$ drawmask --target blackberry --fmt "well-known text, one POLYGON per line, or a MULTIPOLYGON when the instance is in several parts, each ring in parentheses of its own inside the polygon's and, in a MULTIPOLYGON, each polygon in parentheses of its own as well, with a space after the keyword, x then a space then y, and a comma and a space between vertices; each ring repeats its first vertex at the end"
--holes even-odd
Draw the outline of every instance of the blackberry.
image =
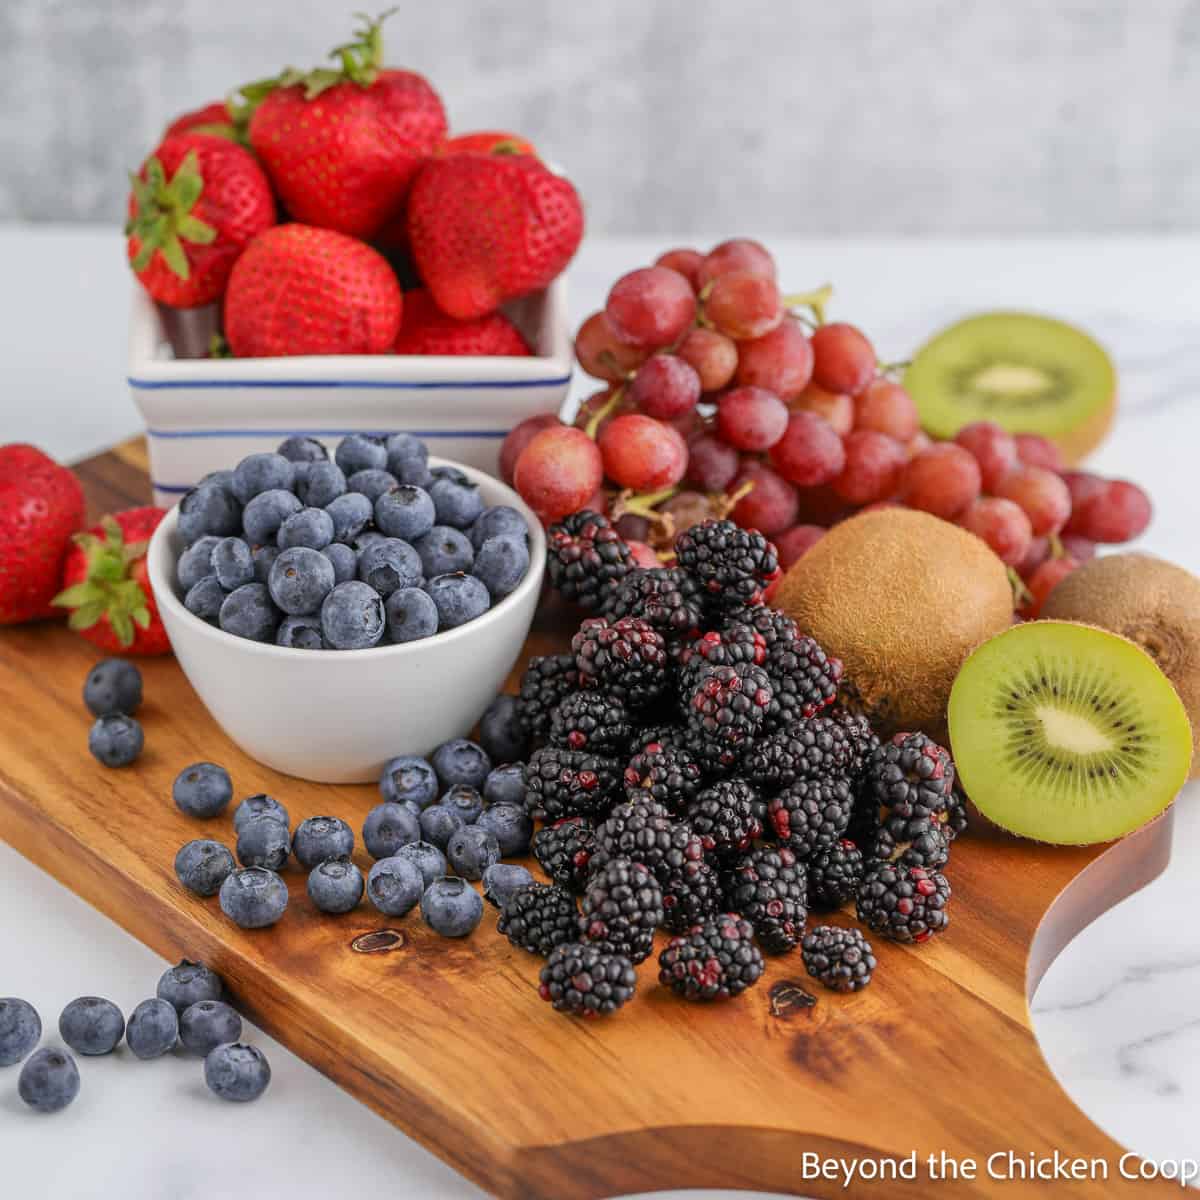
POLYGON ((786 614, 779 610, 763 604, 746 606, 729 612, 726 624, 722 628, 722 633, 733 624, 747 625, 758 633, 764 640, 768 653, 777 647, 800 641, 801 635, 795 622, 786 614))
POLYGON ((847 828, 851 814, 852 802, 849 786, 845 779, 827 778, 819 780, 799 780, 780 792, 768 805, 768 821, 782 844, 786 844, 800 859, 830 849, 841 839, 847 828))
POLYGON ((806 935, 802 944, 802 956, 808 973, 833 991, 847 993, 858 991, 869 984, 877 964, 870 944, 858 930, 822 925, 806 935))
POLYGON ((801 636, 791 641, 779 640, 769 648, 764 666, 772 684, 774 695, 767 718, 768 730, 785 728, 812 717, 836 700, 843 669, 841 661, 827 656, 818 643, 810 637, 801 636))
POLYGON ((703 781, 702 769, 690 752, 681 746, 654 742, 630 759, 623 776, 627 792, 647 792, 672 814, 682 815, 694 801, 703 781))
POLYGON ((726 900, 732 909, 750 922, 763 948, 770 953, 785 953, 795 948, 803 935, 807 914, 807 884, 805 868, 788 847, 766 847, 751 851, 740 859, 725 879, 726 900))
POLYGON ((503 904, 497 928, 515 946, 543 956, 549 955, 555 947, 575 939, 578 916, 575 899, 568 891, 556 885, 548 885, 534 882, 518 890, 503 904))
POLYGON ((675 567, 636 568, 626 575, 614 594, 609 609, 610 615, 616 619, 633 617, 644 620, 668 640, 676 640, 701 629, 705 619, 703 597, 698 585, 688 573, 675 567))
POLYGON ((878 862, 898 862, 904 866, 918 866, 938 871, 947 864, 950 856, 950 845, 943 831, 944 827, 935 820, 923 817, 908 819, 897 816, 891 816, 882 821, 870 850, 872 859, 878 862))
POLYGON ((719 608, 727 609, 760 603, 765 587, 780 575, 780 565, 775 547, 759 531, 742 529, 732 521, 709 519, 693 526, 678 537, 675 547, 678 564, 695 578, 702 589, 719 608))
POLYGON ((633 735, 633 728, 626 707, 620 700, 600 692, 574 692, 561 701, 551 714, 549 736, 551 744, 567 749, 620 758, 628 754, 628 744, 633 735))
POLYGON ((812 857, 808 864, 808 896, 811 907, 829 910, 839 908, 854 897, 864 874, 864 856, 852 840, 842 839, 835 846, 812 857))
POLYGON ((752 740, 761 730, 774 693, 766 672, 752 663, 707 668, 685 699, 686 718, 692 738, 688 748, 698 751, 703 763, 725 769, 733 767, 750 747, 752 740))
POLYGON ((612 1014, 634 996, 636 985, 636 973, 633 963, 623 955, 607 953, 596 945, 575 942, 559 945, 552 950, 539 975, 539 994, 543 1000, 551 1002, 555 1010, 585 1017, 612 1014))
POLYGON ((867 768, 867 779, 877 803, 894 815, 906 818, 934 817, 941 821, 948 819, 948 809, 952 806, 955 775, 953 763, 947 751, 923 733, 898 733, 889 741, 881 744, 874 752, 867 768))
POLYGON ((706 666, 731 666, 741 662, 762 665, 766 657, 766 641, 758 631, 743 623, 732 622, 719 632, 711 631, 687 642, 678 644, 675 656, 679 667, 681 691, 691 691, 706 666))
POLYGON ((521 679, 517 709, 519 721, 530 737, 544 741, 549 734, 552 712, 564 699, 579 687, 579 674, 572 653, 532 657, 521 679))
POLYGON ((596 869, 583 896, 578 928, 581 938, 610 952, 624 955, 636 964, 648 957, 653 949, 654 930, 665 920, 662 889, 648 868, 627 859, 614 858, 596 869))
POLYGON ((744 770, 752 782, 765 792, 772 794, 802 779, 851 776, 856 756, 855 744, 841 723, 824 717, 815 717, 757 739, 744 760, 744 770))
POLYGON ((682 867, 659 877, 663 892, 664 924, 671 932, 682 933, 720 911, 723 906, 723 890, 718 875, 708 863, 701 861, 686 861, 682 867))
POLYGON ((634 709, 644 708, 660 697, 669 687, 668 659, 664 639, 650 624, 639 618, 608 619, 595 617, 584 621, 571 643, 581 686, 586 689, 606 691, 634 709))
POLYGON ((683 726, 670 722, 645 727, 634 733, 629 746, 631 755, 638 755, 643 753, 651 746, 656 744, 664 748, 679 749, 684 748, 686 731, 683 726))
POLYGON ((659 982, 687 1000, 708 1001, 736 996, 755 983, 764 972, 764 961, 753 941, 753 931, 749 923, 733 914, 721 914, 695 927, 686 934, 673 938, 659 956, 659 982))
POLYGON ((538 831, 532 840, 532 851, 537 861, 553 882, 575 893, 583 891, 590 873, 591 861, 596 849, 595 826, 589 819, 577 816, 563 819, 538 831))
POLYGON ((840 726, 848 736, 854 748, 854 756, 851 766, 851 776, 857 780, 863 773, 880 741, 874 732, 867 717, 863 714, 854 712, 840 704, 836 704, 827 709, 824 715, 827 719, 840 726))
POLYGON ((596 849, 592 862, 594 870, 615 859, 627 859, 647 867, 660 882, 689 863, 703 861, 704 853, 701 840, 689 826, 672 820, 668 810, 646 792, 634 792, 628 800, 615 806, 607 818, 596 827, 596 849))
POLYGON ((581 815, 589 816, 606 811, 618 794, 620 783, 619 765, 616 761, 587 753, 552 747, 543 747, 532 754, 526 767, 525 808, 530 817, 552 822, 567 817, 581 815))
POLYGON ((733 778, 717 781, 700 793, 687 812, 687 820, 700 838, 704 850, 720 859, 745 852, 762 833, 762 824, 756 813, 759 803, 758 795, 746 780, 733 778))
POLYGON ((951 841, 967 831, 969 823, 969 816, 965 794, 960 790, 960 786, 956 776, 950 803, 946 811, 946 819, 942 824, 942 831, 951 841))
POLYGON ((857 916, 868 928, 892 940, 904 943, 922 943, 945 928, 948 922, 945 907, 950 897, 950 885, 944 875, 915 866, 907 867, 900 864, 879 863, 867 871, 857 893, 857 916))
POLYGON ((609 604, 619 583, 635 566, 631 550, 606 517, 591 510, 581 510, 550 526, 547 535, 547 572, 552 586, 567 600, 587 610, 603 612, 609 604))

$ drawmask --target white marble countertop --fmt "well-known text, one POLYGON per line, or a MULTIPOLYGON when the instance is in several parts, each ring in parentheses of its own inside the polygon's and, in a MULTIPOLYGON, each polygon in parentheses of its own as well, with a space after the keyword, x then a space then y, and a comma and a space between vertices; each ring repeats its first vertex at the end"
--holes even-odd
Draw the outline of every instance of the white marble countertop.
MULTIPOLYGON (((1200 544, 1195 535, 1197 457, 1200 441, 1200 237, 979 240, 769 239, 790 289, 835 282, 835 314, 863 325, 885 358, 902 359, 931 329, 969 310, 1007 306, 1037 308, 1081 322, 1105 341, 1117 358, 1122 378, 1122 410, 1115 431, 1093 460, 1098 470, 1134 477, 1151 487, 1157 514, 1142 546, 1200 572, 1200 544)), ((0 1073, 0 1195, 29 1200, 201 1200, 233 1193, 301 1200, 388 1190, 395 1197, 482 1195, 437 1159, 264 1035, 253 1032, 271 1060, 275 1079, 266 1102, 243 1108, 224 1105, 207 1095, 195 1062, 171 1058, 133 1070, 122 1057, 88 1061, 82 1098, 55 1120, 30 1119, 15 1096, 15 1073, 0 1073)), ((1037 1033, 1050 1064, 1075 1102, 1111 1136, 1150 1159, 1200 1158, 1200 923, 1200 788, 1192 787, 1181 800, 1173 863, 1162 878, 1083 932, 1050 970, 1033 1004, 1037 1033)), ((31 440, 62 458, 80 456, 136 432, 138 421, 123 381, 127 282, 120 240, 111 231, 0 228, 0 260, 10 284, 0 299, 0 442, 31 440)), ((163 961, 5 846, 0 845, 0 994, 24 995, 37 1005, 51 1034, 62 1004, 81 992, 107 995, 127 1011, 152 991, 163 961)), ((571 270, 574 320, 598 306, 616 274, 652 258, 668 241, 596 240, 588 242, 571 270)))

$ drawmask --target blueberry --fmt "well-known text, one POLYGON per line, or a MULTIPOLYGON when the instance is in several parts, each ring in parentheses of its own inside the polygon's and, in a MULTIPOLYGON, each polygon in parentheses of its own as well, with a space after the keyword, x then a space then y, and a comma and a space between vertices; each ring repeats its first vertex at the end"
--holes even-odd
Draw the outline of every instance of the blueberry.
POLYGON ((435 522, 435 513, 432 499, 423 489, 414 485, 399 485, 391 490, 385 491, 376 498, 374 512, 376 525, 386 535, 403 539, 411 543, 429 533, 435 522))
POLYGON ((304 462, 310 463, 328 460, 328 453, 324 445, 317 439, 301 435, 292 435, 285 439, 276 450, 278 454, 293 463, 304 462))
POLYGON ((228 1004, 218 1000, 204 1000, 191 1005, 179 1016, 178 1025, 179 1040, 188 1052, 203 1057, 219 1045, 236 1042, 242 1035, 242 1020, 236 1011, 228 1004))
POLYGON ((440 629, 445 630, 458 627, 482 616, 490 608, 490 596, 484 584, 474 577, 460 573, 438 575, 425 585, 438 611, 440 629))
POLYGON ((156 993, 157 997, 171 1003, 179 1015, 192 1004, 202 1000, 219 1000, 222 992, 222 983, 220 977, 205 965, 182 958, 180 963, 164 972, 157 984, 156 993))
POLYGON ((253 1101, 263 1094, 270 1082, 271 1071, 265 1056, 258 1048, 236 1042, 217 1046, 206 1056, 204 1064, 205 1081, 210 1090, 221 1099, 238 1103, 253 1101))
POLYGON ((233 487, 233 469, 221 469, 207 473, 198 481, 197 486, 211 484, 220 488, 227 492, 230 496, 234 496, 233 487))
POLYGON ((176 579, 181 589, 186 592, 202 579, 212 574, 211 554, 214 548, 222 539, 213 535, 206 535, 187 547, 180 555, 176 565, 176 579))
POLYGON ((427 887, 430 883, 446 874, 448 864, 444 853, 437 847, 427 841, 418 841, 401 846, 393 857, 407 860, 417 867, 423 880, 423 887, 427 887))
POLYGON ((392 592, 385 600, 385 613, 389 636, 394 643, 404 643, 429 637, 436 633, 438 628, 438 617, 437 610, 430 596, 420 588, 410 587, 392 592))
POLYGON ((421 897, 421 914, 426 923, 435 932, 444 937, 465 937, 479 925, 483 911, 483 903, 477 892, 461 879, 444 878, 432 882, 421 897))
POLYGON ((454 833, 447 844, 446 853, 448 861, 455 874, 470 880, 480 880, 484 869, 499 862, 501 855, 498 841, 493 833, 476 825, 469 824, 454 833))
POLYGON ((373 528, 359 534, 353 540, 352 544, 356 554, 360 556, 367 548, 386 540, 385 535, 373 528))
POLYGON ((242 504, 246 505, 255 497, 263 493, 274 490, 288 491, 293 487, 294 473, 292 462, 281 455, 273 452, 261 452, 248 455, 234 468, 232 482, 233 493, 242 504))
POLYGON ((470 528, 469 535, 472 544, 476 551, 491 537, 509 535, 527 540, 529 532, 527 522, 520 512, 511 506, 503 505, 485 508, 470 528))
POLYGON ((515 591, 527 574, 530 564, 530 556, 525 537, 517 538, 507 534, 488 539, 477 553, 472 573, 483 582, 493 600, 499 600, 515 591))
POLYGON ((439 789, 437 776, 432 765, 426 759, 413 755, 404 755, 392 759, 384 765, 379 782, 379 790, 384 800, 394 802, 413 801, 422 809, 437 800, 439 789))
POLYGON ((333 562, 318 549, 302 546, 294 546, 281 551, 271 568, 268 585, 271 598, 280 610, 289 615, 306 615, 316 613, 336 584, 333 562))
POLYGON ((387 461, 387 469, 402 483, 424 487, 432 478, 427 466, 428 449, 421 440, 408 433, 398 433, 390 436, 386 441, 387 461))
POLYGON ((272 816, 268 815, 245 822, 238 832, 237 841, 237 858, 243 867, 262 867, 276 872, 285 865, 291 853, 291 843, 288 828, 272 816))
POLYGON ((436 474, 428 490, 433 501, 438 523, 465 530, 471 526, 482 513, 484 505, 477 486, 464 474, 451 468, 436 474))
POLYGON ((201 580, 188 590, 184 598, 185 609, 206 622, 215 623, 219 618, 220 611, 227 594, 214 574, 201 580))
POLYGON ((135 1007, 128 1020, 125 1033, 127 1044, 134 1055, 141 1060, 148 1060, 160 1057, 173 1049, 178 1040, 179 1020, 175 1008, 167 1000, 155 998, 142 1001, 135 1007))
POLYGON ((334 858, 318 863, 309 874, 307 885, 308 895, 316 907, 323 912, 333 914, 342 914, 350 911, 358 905, 364 893, 364 882, 361 870, 347 858, 334 858))
POLYGON ((382 439, 374 435, 362 434, 351 434, 342 439, 336 448, 334 457, 337 464, 348 478, 360 470, 371 469, 386 469, 388 461, 387 449, 382 439))
POLYGON ((485 898, 496 908, 501 909, 513 894, 536 881, 528 869, 520 865, 500 862, 491 865, 484 870, 482 878, 485 898))
POLYGON ((343 472, 335 463, 326 461, 310 464, 295 489, 297 496, 306 506, 325 508, 347 491, 347 481, 343 472))
POLYGON ((269 582, 270 569, 281 552, 278 546, 273 544, 260 546, 253 551, 255 574, 255 581, 265 585, 269 582))
POLYGON ((389 916, 404 916, 419 902, 424 885, 420 868, 406 857, 394 856, 376 861, 369 874, 366 887, 367 894, 373 905, 380 911, 389 916))
POLYGON ((295 615, 285 617, 276 632, 275 641, 277 645, 302 650, 323 650, 329 648, 325 642, 319 617, 315 615, 295 615))
POLYGON ((66 1108, 77 1096, 80 1088, 80 1077, 73 1057, 64 1051, 44 1047, 31 1055, 22 1068, 18 1082, 18 1093, 25 1103, 39 1112, 52 1113, 66 1108))
POLYGON ((135 718, 120 713, 97 718, 89 733, 88 746, 93 756, 104 765, 111 768, 127 766, 136 760, 144 748, 144 736, 141 725, 135 718))
POLYGON ((296 828, 292 841, 292 850, 299 863, 306 868, 311 868, 324 861, 334 858, 349 857, 354 850, 354 835, 350 826, 340 818, 325 816, 316 816, 304 820, 296 828))
POLYGON ((422 810, 419 821, 423 839, 444 851, 450 839, 456 831, 466 825, 461 816, 455 811, 439 803, 422 810))
POLYGON ((213 571, 221 585, 226 591, 232 591, 245 584, 253 582, 255 573, 252 553, 249 545, 241 537, 227 537, 219 541, 212 551, 211 560, 213 571))
POLYGON ((450 787, 443 796, 439 803, 457 812, 466 825, 475 822, 483 809, 483 801, 479 791, 475 788, 465 784, 457 784, 450 787))
POLYGON ((483 812, 476 823, 477 827, 483 828, 496 836, 503 857, 517 857, 527 853, 533 832, 533 825, 523 806, 504 802, 494 804, 483 812))
POLYGON ((476 789, 481 789, 492 766, 488 756, 478 744, 466 738, 456 738, 443 743, 435 749, 431 758, 433 767, 441 784, 446 788, 459 784, 465 784, 476 789))
POLYGON ((237 870, 229 875, 220 888, 219 901, 223 912, 241 928, 261 928, 275 924, 282 916, 288 905, 288 888, 278 874, 266 868, 250 867, 237 870))
POLYGON ((468 538, 461 531, 445 525, 436 525, 414 543, 426 576, 431 577, 458 571, 470 571, 474 561, 474 551, 468 538))
POLYGON ((275 489, 255 496, 246 506, 242 514, 242 521, 245 537, 253 544, 260 545, 275 541, 278 531, 286 519, 302 509, 301 501, 290 491, 275 489))
POLYGON ((221 537, 232 535, 238 531, 242 518, 238 502, 230 492, 215 484, 209 483, 199 485, 184 495, 179 504, 178 532, 185 545, 190 546, 203 537, 211 535, 221 537))
POLYGON ((282 549, 293 547, 307 547, 318 551, 329 545, 334 539, 334 518, 323 508, 307 507, 289 516, 283 523, 277 533, 277 544, 282 549))
POLYGON ((348 492, 335 498, 325 506, 325 510, 332 519, 334 524, 333 541, 351 543, 366 529, 373 516, 373 507, 371 501, 361 494, 348 492))
POLYGON ((385 801, 373 807, 365 819, 362 831, 364 844, 371 857, 377 860, 391 856, 402 846, 418 841, 421 837, 418 819, 405 804, 385 801))
POLYGON ((131 715, 139 708, 143 697, 142 677, 137 667, 128 661, 117 658, 109 658, 97 663, 88 673, 83 690, 83 700, 90 712, 96 717, 119 714, 131 715))
POLYGON ((42 1026, 36 1010, 27 1001, 14 997, 0 997, 0 1067, 11 1066, 25 1058, 33 1049, 41 1038, 42 1026))
POLYGON ((357 574, 357 555, 353 548, 341 542, 334 542, 324 548, 321 552, 329 559, 333 566, 335 583, 341 583, 354 579, 357 574))
POLYGON ((92 996, 84 996, 71 1001, 63 1010, 58 1025, 60 1035, 67 1045, 78 1053, 89 1056, 97 1056, 111 1053, 124 1037, 125 1019, 120 1009, 109 1000, 92 996))
POLYGON ((232 798, 232 782, 227 769, 210 762, 197 762, 183 769, 177 776, 172 787, 172 796, 177 807, 186 815, 202 818, 215 817, 224 811, 232 798))
POLYGON ((398 480, 386 470, 375 468, 368 468, 355 473, 347 480, 348 490, 363 494, 374 504, 382 495, 399 485, 398 480))
POLYGON ((526 759, 529 748, 529 735, 521 720, 519 706, 516 696, 501 694, 494 699, 480 720, 480 742, 494 763, 517 763, 526 759))
POLYGON ((368 584, 357 580, 336 585, 329 593, 321 607, 321 625, 326 642, 335 649, 344 650, 364 649, 377 645, 382 638, 385 626, 383 598, 368 584))
POLYGON ((483 789, 483 795, 489 805, 506 804, 523 807, 525 796, 525 767, 521 762, 503 764, 489 773, 483 789))
POLYGON ((280 822, 286 827, 290 827, 290 817, 285 807, 276 799, 266 794, 256 794, 248 797, 239 804, 233 815, 234 831, 240 833, 245 824, 261 816, 268 816, 280 822))
POLYGON ((195 839, 182 846, 175 857, 174 867, 177 878, 188 889, 198 895, 208 897, 216 894, 224 880, 235 868, 234 856, 227 847, 213 839, 195 839))
POLYGON ((384 598, 397 590, 419 586, 423 579, 422 562, 414 548, 406 542, 397 538, 385 538, 370 545, 360 553, 358 564, 358 576, 384 598))
POLYGON ((272 600, 267 587, 258 583, 249 583, 240 587, 225 598, 218 615, 218 624, 222 630, 232 635, 261 642, 273 641, 281 615, 272 600))

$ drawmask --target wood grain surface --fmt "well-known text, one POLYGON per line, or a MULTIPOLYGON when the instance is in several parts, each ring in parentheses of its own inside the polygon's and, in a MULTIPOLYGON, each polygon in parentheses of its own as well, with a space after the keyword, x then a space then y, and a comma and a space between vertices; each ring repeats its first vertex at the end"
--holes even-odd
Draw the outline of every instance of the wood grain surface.
MULTIPOLYGON (((245 757, 222 735, 170 658, 144 662, 146 751, 133 768, 105 771, 86 752, 88 717, 79 693, 93 656, 88 645, 56 624, 0 630, 0 835, 155 951, 206 961, 223 975, 241 1009, 278 1039, 487 1190, 504 1197, 586 1198, 678 1187, 733 1187, 821 1196, 883 1197, 1167 1194, 1166 1185, 1125 1183, 1116 1170, 1123 1150, 1082 1116, 1049 1073, 1031 1029, 1026 995, 1058 950, 1081 926, 1162 871, 1170 850, 1170 816, 1113 848, 1053 849, 975 830, 957 843, 949 872, 954 890, 947 933, 919 950, 874 940, 880 964, 873 985, 853 997, 835 997, 807 979, 798 955, 770 960, 764 981, 736 1001, 706 1007, 682 1003, 656 984, 653 958, 639 968, 639 996, 612 1019, 585 1023, 555 1014, 535 994, 541 960, 514 950, 495 930, 493 909, 473 936, 458 943, 433 936, 415 913, 397 923, 364 906, 343 917, 322 916, 309 904, 300 870, 286 872, 292 899, 283 921, 267 931, 243 932, 177 884, 171 865, 178 846, 197 835, 233 842, 231 817, 196 823, 170 802, 171 781, 184 764, 210 758, 229 767, 238 797, 265 790, 285 802, 293 819, 334 813, 357 828, 378 798, 374 788, 308 784, 276 774, 245 757), (984 1159, 1009 1150, 1018 1157, 1063 1155, 1105 1159, 1110 1179, 1052 1184, 988 1179, 984 1159), (805 1179, 803 1154, 860 1160, 904 1157, 915 1151, 922 1166, 916 1182, 805 1179), (923 1170, 927 1154, 979 1160, 979 1179, 932 1183, 923 1170), (401 935, 364 940, 361 935, 390 929, 401 935)), ((144 447, 135 441, 79 466, 94 512, 148 500, 144 447)), ((562 617, 547 609, 528 650, 547 653, 566 642, 562 617)))

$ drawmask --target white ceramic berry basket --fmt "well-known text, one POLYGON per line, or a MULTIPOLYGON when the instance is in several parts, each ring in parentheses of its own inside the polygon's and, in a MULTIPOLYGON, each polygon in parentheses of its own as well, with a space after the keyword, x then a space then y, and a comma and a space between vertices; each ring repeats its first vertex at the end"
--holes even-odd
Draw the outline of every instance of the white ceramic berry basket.
POLYGON ((531 357, 371 356, 315 356, 271 359, 210 359, 183 355, 203 355, 218 321, 215 307, 185 313, 161 308, 138 286, 133 288, 127 380, 145 424, 156 504, 169 505, 208 472, 229 466, 249 453, 273 449, 287 434, 302 433, 333 443, 348 433, 414 432, 434 452, 494 474, 501 440, 513 426, 529 415, 560 409, 566 397, 574 361, 563 275, 548 288, 504 309, 536 352, 531 357))

